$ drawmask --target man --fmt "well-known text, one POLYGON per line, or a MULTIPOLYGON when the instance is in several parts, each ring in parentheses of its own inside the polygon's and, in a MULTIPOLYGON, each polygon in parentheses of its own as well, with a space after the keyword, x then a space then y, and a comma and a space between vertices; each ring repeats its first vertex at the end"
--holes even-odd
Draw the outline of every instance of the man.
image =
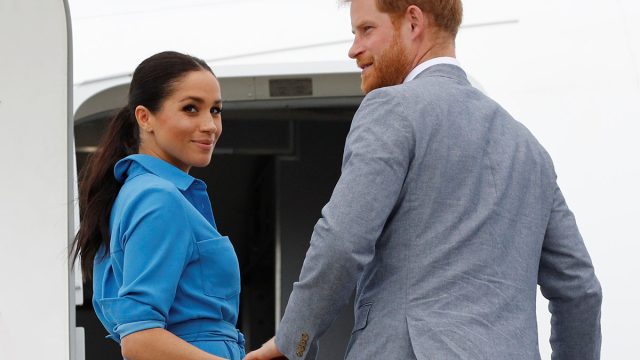
POLYGON ((539 359, 536 314, 537 284, 551 304, 553 359, 598 359, 601 344, 600 323, 601 289, 573 217, 557 185, 551 159, 534 137, 502 108, 473 87, 455 59, 455 37, 462 18, 461 0, 352 0, 351 18, 355 39, 349 54, 362 69, 362 90, 367 94, 356 114, 346 142, 342 173, 332 196, 314 230, 304 264, 275 338, 247 356, 249 360, 271 359, 284 355, 290 359, 314 359, 318 342, 357 284, 354 327, 345 359, 519 359, 539 359))

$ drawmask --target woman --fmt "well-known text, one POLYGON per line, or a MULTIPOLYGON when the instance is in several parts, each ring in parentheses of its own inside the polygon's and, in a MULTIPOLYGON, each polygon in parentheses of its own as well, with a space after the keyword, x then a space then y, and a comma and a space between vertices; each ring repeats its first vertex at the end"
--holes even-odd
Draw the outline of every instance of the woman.
POLYGON ((99 149, 89 161, 83 174, 80 189, 80 200, 83 216, 76 239, 75 256, 80 255, 85 278, 93 276, 93 304, 97 315, 113 339, 121 344, 122 354, 128 360, 151 359, 241 359, 244 355, 243 335, 235 328, 239 306, 240 280, 238 261, 229 239, 217 231, 205 185, 202 181, 188 175, 190 168, 208 166, 215 145, 222 131, 221 118, 222 107, 220 86, 210 67, 202 60, 175 52, 163 52, 144 60, 134 72, 130 86, 127 104, 113 119, 99 149))

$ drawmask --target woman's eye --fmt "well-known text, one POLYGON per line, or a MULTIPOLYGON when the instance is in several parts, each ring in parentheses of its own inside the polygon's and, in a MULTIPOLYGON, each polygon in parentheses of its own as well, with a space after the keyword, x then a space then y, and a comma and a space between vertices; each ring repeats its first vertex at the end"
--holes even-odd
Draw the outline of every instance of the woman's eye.
POLYGON ((211 114, 212 114, 216 115, 221 113, 222 112, 222 108, 220 107, 214 107, 210 109, 211 114))
POLYGON ((193 113, 197 112, 197 108, 193 105, 186 105, 183 109, 184 111, 189 113, 193 113))

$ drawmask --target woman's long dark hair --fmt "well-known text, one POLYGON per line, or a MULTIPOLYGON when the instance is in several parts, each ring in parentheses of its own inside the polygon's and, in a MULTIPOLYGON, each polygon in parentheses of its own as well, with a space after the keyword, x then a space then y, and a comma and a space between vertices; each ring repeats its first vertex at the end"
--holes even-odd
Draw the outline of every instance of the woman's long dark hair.
POLYGON ((72 249, 73 262, 80 256, 83 276, 85 280, 92 277, 94 259, 102 245, 105 249, 104 256, 109 255, 110 237, 110 215, 112 206, 122 185, 115 178, 113 169, 117 161, 129 155, 137 153, 140 141, 138 125, 134 113, 136 106, 143 105, 153 113, 159 110, 164 100, 171 94, 174 84, 189 72, 204 70, 214 73, 210 67, 201 59, 175 52, 162 52, 147 58, 135 69, 130 85, 127 105, 123 107, 111 121, 97 151, 88 160, 79 176, 79 196, 81 215, 80 229, 76 235, 72 249))

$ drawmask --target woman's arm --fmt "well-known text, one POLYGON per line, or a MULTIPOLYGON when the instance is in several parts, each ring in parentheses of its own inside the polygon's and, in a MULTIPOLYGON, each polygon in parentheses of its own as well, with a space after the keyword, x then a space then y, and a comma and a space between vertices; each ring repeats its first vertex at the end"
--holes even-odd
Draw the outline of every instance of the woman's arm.
POLYGON ((190 344, 168 331, 161 328, 153 328, 132 333, 122 338, 121 347, 123 357, 128 360, 226 360, 205 352, 190 344))

